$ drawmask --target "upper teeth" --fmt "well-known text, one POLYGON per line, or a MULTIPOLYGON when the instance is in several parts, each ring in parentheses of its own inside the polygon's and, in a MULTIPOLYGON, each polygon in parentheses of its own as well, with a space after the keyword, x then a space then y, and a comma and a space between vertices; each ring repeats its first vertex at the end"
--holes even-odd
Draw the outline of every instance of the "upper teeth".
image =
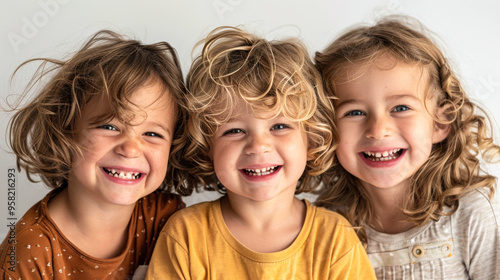
POLYGON ((276 170, 277 166, 273 166, 275 167, 270 167, 258 169, 244 169, 245 172, 250 175, 257 176, 267 175, 270 174, 276 170))
POLYGON ((109 175, 122 179, 126 179, 130 180, 133 179, 137 179, 140 177, 141 173, 135 172, 130 172, 118 171, 114 169, 109 169, 111 170, 104 169, 109 175))
POLYGON ((397 153, 402 150, 400 149, 395 149, 391 150, 382 152, 375 152, 365 151, 364 153, 369 156, 374 157, 378 157, 376 158, 383 157, 389 157, 387 156, 392 155, 397 153))

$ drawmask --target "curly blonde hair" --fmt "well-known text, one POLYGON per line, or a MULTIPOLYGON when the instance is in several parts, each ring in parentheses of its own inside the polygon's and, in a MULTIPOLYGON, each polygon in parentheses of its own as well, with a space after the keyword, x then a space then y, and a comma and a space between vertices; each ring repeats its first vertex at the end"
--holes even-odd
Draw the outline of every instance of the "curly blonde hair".
MULTIPOLYGON (((106 119, 117 118, 125 123, 129 122, 130 112, 136 112, 141 109, 130 101, 131 95, 140 87, 152 80, 161 83, 175 103, 184 102, 185 86, 180 66, 175 49, 169 43, 163 42, 146 45, 137 40, 129 39, 109 30, 103 30, 96 33, 74 54, 66 60, 43 58, 30 59, 21 64, 13 74, 13 78, 23 66, 36 62, 41 63, 16 104, 10 106, 15 112, 9 123, 9 136, 10 145, 17 158, 17 167, 25 170, 30 181, 38 181, 32 176, 37 174, 48 187, 57 188, 67 186, 68 175, 74 155, 81 153, 75 137, 75 125, 83 109, 90 100, 97 96, 110 103, 112 112, 99 118, 106 119), (20 105, 38 85, 42 85, 34 98, 25 105, 20 105)), ((181 121, 187 113, 177 105, 177 118, 176 131, 183 130, 181 121)), ((173 172, 170 168, 161 188, 170 189, 173 185, 173 172)))
POLYGON ((331 166, 333 159, 332 153, 337 141, 334 137, 333 106, 323 91, 321 78, 314 66, 305 46, 297 39, 288 39, 277 41, 269 41, 234 27, 220 27, 213 30, 198 46, 204 44, 201 54, 195 59, 187 76, 186 84, 188 89, 187 106, 189 113, 187 128, 183 136, 186 146, 173 156, 172 163, 180 169, 184 169, 184 182, 177 191, 186 195, 201 186, 207 190, 214 190, 224 193, 224 189, 218 182, 212 161, 209 156, 212 145, 212 138, 220 125, 228 121, 233 113, 235 101, 244 100, 255 112, 270 111, 280 113, 290 120, 299 122, 301 126, 307 133, 309 142, 307 166, 299 181, 296 193, 310 191, 317 187, 321 174, 331 166))
MULTIPOLYGON (((468 98, 457 77, 453 72, 444 56, 435 43, 425 35, 425 29, 414 19, 407 17, 397 17, 392 16, 383 19, 372 26, 363 26, 354 28, 342 34, 322 52, 316 52, 315 63, 323 78, 325 91, 335 97, 335 85, 340 82, 343 69, 352 65, 368 65, 382 55, 389 55, 401 62, 412 65, 420 65, 428 76, 427 82, 426 98, 437 100, 439 106, 444 108, 445 120, 439 120, 435 113, 429 111, 436 122, 450 125, 450 132, 445 140, 434 145, 429 158, 411 178, 410 194, 402 209, 407 218, 417 226, 425 224, 429 219, 438 220, 440 216, 453 214, 459 206, 459 199, 466 193, 477 188, 486 187, 490 192, 490 197, 493 197, 497 179, 481 170, 479 155, 488 162, 498 161, 500 147, 493 143, 491 123, 485 112, 468 98), (444 205, 453 208, 452 213, 444 213, 444 205)), ((358 179, 351 175, 341 165, 336 158, 333 167, 328 172, 328 176, 324 176, 324 186, 316 202, 320 206, 336 209, 341 209, 352 224, 360 229, 358 234, 363 242, 367 242, 366 234, 361 226, 372 220, 374 215, 367 194, 361 186, 358 179)))

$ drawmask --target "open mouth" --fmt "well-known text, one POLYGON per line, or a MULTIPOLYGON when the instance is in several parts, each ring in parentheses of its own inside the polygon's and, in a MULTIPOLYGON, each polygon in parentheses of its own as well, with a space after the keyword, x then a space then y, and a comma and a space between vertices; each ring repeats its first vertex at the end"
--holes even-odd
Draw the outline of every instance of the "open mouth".
POLYGON ((395 149, 391 150, 382 152, 372 152, 368 151, 362 152, 363 156, 367 159, 371 161, 386 161, 393 160, 399 157, 403 153, 403 149, 395 149))
POLYGON ((275 167, 270 167, 259 169, 243 169, 243 172, 248 175, 251 176, 263 176, 271 174, 275 172, 279 169, 280 166, 273 166, 275 167))
POLYGON ((103 168, 103 171, 107 173, 109 175, 117 178, 129 180, 138 179, 142 176, 142 173, 134 172, 127 172, 113 169, 109 169, 103 168))

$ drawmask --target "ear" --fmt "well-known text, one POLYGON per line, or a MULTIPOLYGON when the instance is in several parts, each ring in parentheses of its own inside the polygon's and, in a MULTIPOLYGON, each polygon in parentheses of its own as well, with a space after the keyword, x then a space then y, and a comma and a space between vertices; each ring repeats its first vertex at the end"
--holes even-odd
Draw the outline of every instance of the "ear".
MULTIPOLYGON (((432 143, 435 144, 441 142, 447 138, 450 132, 451 127, 449 123, 440 123, 436 121, 434 121, 434 131, 432 139, 432 143)), ((448 104, 443 106, 439 107, 437 111, 437 117, 439 120, 446 121, 447 119, 445 113, 445 111, 449 108, 448 104)))

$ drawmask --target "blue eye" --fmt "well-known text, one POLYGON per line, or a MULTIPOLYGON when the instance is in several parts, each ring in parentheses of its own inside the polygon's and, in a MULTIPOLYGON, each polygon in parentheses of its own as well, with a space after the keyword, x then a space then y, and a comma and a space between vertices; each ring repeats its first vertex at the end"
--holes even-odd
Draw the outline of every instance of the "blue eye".
POLYGON ((147 136, 154 137, 158 137, 163 139, 164 137, 160 134, 153 132, 146 132, 145 135, 147 136))
POLYGON ((271 127, 271 130, 280 130, 290 128, 290 126, 285 124, 279 123, 281 124, 276 124, 271 127))
POLYGON ((361 116, 365 114, 362 111, 358 110, 353 110, 348 112, 344 115, 347 116, 361 116))
POLYGON ((404 105, 399 105, 395 107, 394 107, 393 111, 395 112, 399 112, 411 110, 410 109, 408 106, 404 105))
POLYGON ((230 129, 226 131, 221 135, 225 136, 223 135, 234 134, 243 133, 244 131, 240 129, 236 128, 232 128, 234 129, 230 129))

